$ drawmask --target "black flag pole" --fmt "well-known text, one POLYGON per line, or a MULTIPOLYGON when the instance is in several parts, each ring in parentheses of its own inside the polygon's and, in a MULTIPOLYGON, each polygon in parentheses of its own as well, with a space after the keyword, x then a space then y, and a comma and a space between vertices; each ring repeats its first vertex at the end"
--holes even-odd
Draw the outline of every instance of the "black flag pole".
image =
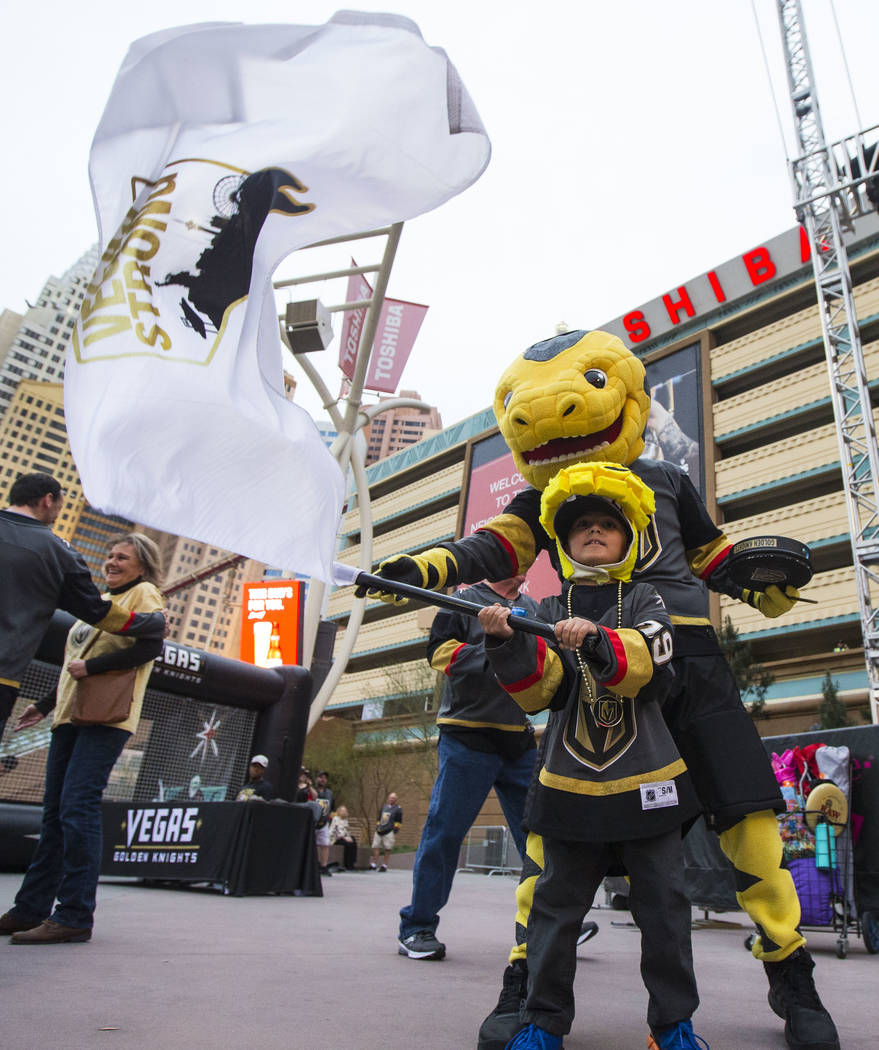
MULTIPOLYGON (((476 617, 484 606, 453 596, 367 573, 339 562, 334 562, 333 567, 334 582, 340 586, 352 585, 370 590, 385 592, 476 617)), ((556 638, 553 626, 547 623, 527 617, 522 610, 513 605, 508 623, 513 629, 541 637, 554 642, 556 638)))

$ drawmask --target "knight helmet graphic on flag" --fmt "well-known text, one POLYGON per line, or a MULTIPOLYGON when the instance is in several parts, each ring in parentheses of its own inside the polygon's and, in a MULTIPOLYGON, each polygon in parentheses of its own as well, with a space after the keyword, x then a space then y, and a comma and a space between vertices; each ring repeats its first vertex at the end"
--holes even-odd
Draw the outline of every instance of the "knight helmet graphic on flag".
POLYGON ((308 188, 290 172, 275 166, 250 173, 213 160, 170 161, 158 181, 131 180, 142 189, 116 236, 109 243, 83 303, 81 340, 74 331, 74 354, 81 363, 91 358, 155 352, 206 364, 224 333, 230 309, 241 303, 249 293, 257 240, 269 214, 294 218, 312 212, 316 205, 300 200, 308 188), (186 340, 187 330, 200 337, 201 344, 186 340), (125 336, 125 350, 114 337, 125 336), (185 289, 179 300, 173 286, 185 289))

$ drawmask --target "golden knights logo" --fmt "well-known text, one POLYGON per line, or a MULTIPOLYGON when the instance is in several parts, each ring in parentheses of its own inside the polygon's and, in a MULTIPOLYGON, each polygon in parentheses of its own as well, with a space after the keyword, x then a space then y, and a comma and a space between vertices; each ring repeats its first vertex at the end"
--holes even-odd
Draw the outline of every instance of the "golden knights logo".
POLYGON ((598 696, 593 707, 588 701, 584 690, 581 694, 576 719, 569 719, 566 724, 563 738, 566 749, 578 762, 591 769, 603 770, 619 759, 637 738, 637 722, 634 702, 631 698, 598 696), (616 725, 601 725, 600 722, 612 722, 618 715, 618 705, 622 705, 622 716, 616 725))
POLYGON ((643 573, 660 555, 662 548, 657 527, 655 513, 649 519, 647 526, 639 533, 637 559, 633 570, 633 574, 643 573))
POLYGON ((132 179, 134 203, 104 252, 87 291, 72 342, 77 362, 143 355, 207 365, 221 340, 233 308, 248 297, 258 239, 269 215, 296 217, 310 213, 316 206, 299 198, 308 188, 293 174, 276 166, 250 173, 215 161, 189 159, 170 162, 156 181, 132 179))

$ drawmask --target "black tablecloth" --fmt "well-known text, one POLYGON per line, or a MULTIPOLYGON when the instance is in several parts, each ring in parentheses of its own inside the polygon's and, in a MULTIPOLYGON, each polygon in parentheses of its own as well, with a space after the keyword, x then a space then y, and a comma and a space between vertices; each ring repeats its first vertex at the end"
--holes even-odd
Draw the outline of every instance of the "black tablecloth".
MULTIPOLYGON (((763 744, 768 756, 774 752, 781 754, 789 748, 817 743, 849 747, 853 763, 850 805, 852 813, 860 815, 863 819, 860 835, 854 849, 854 878, 855 900, 858 912, 879 910, 879 726, 865 725, 832 730, 821 730, 793 735, 763 738, 763 744)), ((717 911, 737 909, 734 872, 732 866, 722 853, 716 836, 705 828, 701 818, 684 840, 688 897, 694 903, 717 911)))
POLYGON ((103 807, 103 845, 101 875, 130 876, 164 881, 205 882, 220 884, 231 895, 255 895, 275 893, 297 893, 314 896, 322 896, 313 829, 313 815, 309 806, 287 803, 237 802, 145 804, 104 802, 103 807))

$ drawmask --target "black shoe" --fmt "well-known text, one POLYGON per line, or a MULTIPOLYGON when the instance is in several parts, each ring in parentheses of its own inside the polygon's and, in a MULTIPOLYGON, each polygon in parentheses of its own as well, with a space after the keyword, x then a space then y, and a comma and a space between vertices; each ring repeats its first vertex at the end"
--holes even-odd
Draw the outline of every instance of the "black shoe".
POLYGON ((406 938, 398 940, 398 954, 414 959, 426 960, 431 959, 442 960, 445 956, 446 950, 445 945, 438 941, 433 932, 429 930, 420 930, 406 938))
POLYGON ((807 950, 801 947, 786 959, 775 963, 763 963, 770 985, 768 996, 769 1005, 777 1015, 785 1020, 785 1038, 790 1050, 839 1050, 840 1046, 837 1031, 831 1017, 821 1002, 814 984, 812 973, 814 962, 807 950))
POLYGON ((599 931, 599 927, 597 923, 593 921, 584 921, 581 926, 580 933, 578 934, 577 943, 578 946, 595 937, 599 931))
POLYGON ((332 877, 332 872, 330 871, 328 866, 324 866, 319 868, 320 876, 327 877, 332 877))
POLYGON ((503 1050, 519 1031, 526 1027, 526 1023, 519 1018, 526 997, 527 987, 527 963, 521 960, 517 960, 506 968, 503 977, 503 986, 496 1007, 484 1020, 479 1030, 477 1050, 503 1050))

